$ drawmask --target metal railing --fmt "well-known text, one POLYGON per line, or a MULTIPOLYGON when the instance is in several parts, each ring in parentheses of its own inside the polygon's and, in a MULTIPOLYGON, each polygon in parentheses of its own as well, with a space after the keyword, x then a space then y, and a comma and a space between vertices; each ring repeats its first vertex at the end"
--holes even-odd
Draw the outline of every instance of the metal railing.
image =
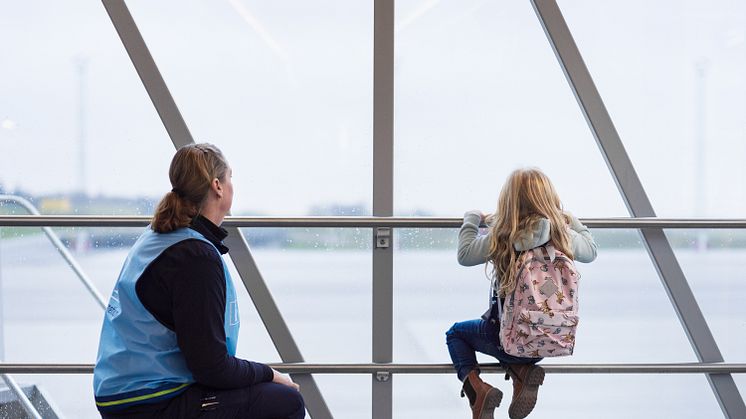
POLYGON ((20 386, 6 373, 1 374, 3 380, 11 391, 15 394, 19 401, 23 409, 31 419, 42 419, 42 416, 38 412, 29 399, 25 394, 20 386))
MULTIPOLYGON (((746 363, 683 363, 597 364, 551 364, 543 363, 542 367, 547 373, 562 374, 657 374, 746 373, 746 363)), ((382 373, 401 374, 450 374, 454 372, 453 364, 396 364, 366 363, 343 364, 325 363, 268 363, 270 367, 284 373, 341 374, 378 374, 382 373)), ((0 373, 11 374, 89 374, 93 373, 94 364, 38 364, 0 363, 0 373)), ((501 373, 505 370, 496 363, 480 364, 480 370, 489 373, 501 373)))
MULTIPOLYGON (((58 236, 50 227, 57 225, 51 224, 35 225, 43 228, 42 230, 58 252, 64 259, 80 280, 88 292, 102 309, 106 309, 107 301, 98 291, 95 286, 85 273, 81 267, 67 249, 58 236)), ((0 195, 0 202, 11 202, 20 206, 33 215, 10 216, 13 217, 18 217, 34 219, 39 218, 44 218, 33 204, 25 198, 13 195, 0 195)), ((0 222, 0 227, 9 226, 15 226, 9 222, 7 225, 0 222)))
MULTIPOLYGON (((308 216, 304 217, 229 216, 223 222, 222 227, 317 228, 459 228, 463 218, 443 217, 308 216)), ((35 215, 0 215, 0 227, 41 227, 79 277, 103 308, 102 299, 73 258, 50 227, 143 227, 149 224, 151 216, 39 215, 28 201, 23 203, 15 199, 35 215)), ((542 364, 547 373, 567 374, 746 374, 746 363, 714 363, 698 362, 691 363, 609 364, 542 364)), ((331 374, 372 374, 378 381, 387 381, 391 374, 444 374, 453 372, 452 364, 404 364, 382 363, 337 364, 298 363, 276 363, 269 366, 285 373, 331 374)), ((585 218, 580 221, 588 227, 599 229, 636 229, 655 228, 678 229, 746 229, 746 219, 635 218, 585 218)), ((38 364, 0 363, 0 374, 92 374, 94 364, 38 364)), ((485 372, 494 373, 504 372, 498 364, 485 364, 480 366, 485 372)), ((0 196, 0 200, 7 200, 8 196, 0 196)))
MULTIPOLYGON (((43 232, 80 280, 89 293, 103 310, 106 306, 106 301, 96 288, 72 255, 71 255, 58 236, 49 226, 42 226, 43 232)), ((36 410, 31 401, 26 396, 21 388, 9 374, 0 372, 0 376, 9 388, 17 397, 22 407, 26 412, 28 416, 34 419, 41 419, 41 415, 36 410)), ((36 217, 40 216, 38 209, 28 200, 20 196, 0 194, 0 202, 11 202, 23 208, 28 212, 32 214, 31 217, 36 217)))
MULTIPOLYGON (((223 227, 317 228, 373 228, 378 227, 401 228, 457 228, 461 226, 463 219, 454 217, 384 217, 362 216, 313 216, 291 217, 249 216, 227 216, 222 224, 223 227)), ((579 220, 589 228, 604 229, 633 229, 654 228, 677 229, 746 229, 746 219, 717 219, 632 217, 620 217, 616 218, 584 218, 579 220)), ((59 215, 0 215, 0 226, 31 227, 143 227, 148 225, 152 217, 146 216, 59 215)))

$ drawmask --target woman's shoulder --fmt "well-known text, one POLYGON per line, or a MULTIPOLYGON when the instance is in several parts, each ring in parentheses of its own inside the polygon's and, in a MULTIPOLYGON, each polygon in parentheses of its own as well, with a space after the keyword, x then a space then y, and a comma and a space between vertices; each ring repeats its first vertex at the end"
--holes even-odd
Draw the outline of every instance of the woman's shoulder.
POLYGON ((179 258, 183 258, 209 260, 220 262, 221 258, 219 253, 213 245, 203 240, 194 238, 192 239, 186 239, 175 244, 166 250, 172 257, 179 258))

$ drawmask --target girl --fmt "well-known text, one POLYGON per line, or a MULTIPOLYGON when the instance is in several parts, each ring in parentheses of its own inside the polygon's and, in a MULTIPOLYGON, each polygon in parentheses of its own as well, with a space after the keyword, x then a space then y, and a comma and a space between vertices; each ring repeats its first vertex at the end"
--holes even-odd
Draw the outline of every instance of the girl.
POLYGON ((139 238, 130 251, 116 283, 105 314, 94 373, 94 391, 96 404, 103 418, 286 418, 299 419, 305 416, 304 404, 297 385, 288 376, 281 374, 264 364, 235 357, 239 323, 236 293, 226 265, 221 256, 229 251, 222 242, 228 233, 219 226, 232 206, 233 190, 231 169, 219 149, 211 144, 195 144, 180 148, 172 160, 169 173, 172 189, 160 202, 150 226, 139 238))
POLYGON ((471 266, 488 263, 493 267, 493 286, 500 298, 491 300, 490 309, 479 319, 456 323, 446 332, 448 349, 459 379, 463 382, 461 395, 468 397, 474 419, 492 419, 494 410, 502 400, 502 392, 481 380, 475 351, 494 356, 505 367, 507 374, 513 381, 513 395, 508 415, 513 419, 526 417, 535 406, 539 385, 543 384, 544 370, 536 364, 542 358, 523 358, 507 354, 500 345, 499 336, 500 322, 497 305, 516 288, 516 275, 521 252, 535 248, 550 242, 557 249, 569 257, 581 262, 591 262, 596 258, 597 247, 588 229, 569 213, 563 213, 560 200, 547 176, 537 169, 519 169, 510 174, 500 194, 496 214, 486 216, 478 211, 470 211, 465 214, 463 224, 459 232, 458 261, 462 266, 471 266), (478 232, 481 222, 485 222, 490 226, 488 234, 479 236, 478 232))

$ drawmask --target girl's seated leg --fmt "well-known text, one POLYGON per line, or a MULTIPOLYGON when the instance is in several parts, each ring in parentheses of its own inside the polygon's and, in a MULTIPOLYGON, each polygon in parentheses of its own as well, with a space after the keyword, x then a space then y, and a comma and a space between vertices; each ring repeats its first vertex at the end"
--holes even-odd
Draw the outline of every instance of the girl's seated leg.
POLYGON ((499 344, 499 325, 495 323, 481 319, 476 319, 455 323, 446 333, 446 340, 451 358, 460 381, 463 381, 470 371, 478 367, 476 352, 482 353, 493 356, 503 364, 527 364, 539 362, 542 358, 528 358, 516 357, 505 353, 499 344))

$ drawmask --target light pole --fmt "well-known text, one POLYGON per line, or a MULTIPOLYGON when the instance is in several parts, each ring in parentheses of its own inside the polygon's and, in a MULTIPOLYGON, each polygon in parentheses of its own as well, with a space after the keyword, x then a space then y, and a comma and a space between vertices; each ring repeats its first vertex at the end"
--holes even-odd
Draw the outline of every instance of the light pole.
MULTIPOLYGON (((88 199, 88 194, 87 181, 88 177, 87 168, 87 155, 86 151, 87 135, 86 122, 87 124, 87 104, 86 100, 87 86, 87 74, 88 58, 82 55, 75 57, 75 64, 77 72, 78 90, 78 102, 77 111, 79 160, 78 165, 78 190, 82 199, 88 199)), ((84 251, 88 248, 89 238, 87 229, 80 228, 76 236, 75 245, 75 250, 79 252, 84 251)))
POLYGON ((78 159, 78 186, 79 191, 83 196, 87 195, 87 190, 86 186, 87 178, 86 151, 87 134, 86 125, 86 117, 87 105, 86 101, 87 81, 87 73, 88 59, 82 55, 75 58, 75 64, 77 76, 78 89, 77 108, 77 119, 78 159))
MULTIPOLYGON (((706 88, 707 68, 708 62, 706 58, 701 58, 695 64, 695 140, 696 144, 695 149, 695 159, 696 163, 695 176, 696 187, 695 191, 695 216, 701 218, 705 216, 707 208, 706 155, 706 88)), ((708 244, 708 236, 706 230, 699 230, 697 237, 697 250, 701 252, 706 251, 708 244)))

